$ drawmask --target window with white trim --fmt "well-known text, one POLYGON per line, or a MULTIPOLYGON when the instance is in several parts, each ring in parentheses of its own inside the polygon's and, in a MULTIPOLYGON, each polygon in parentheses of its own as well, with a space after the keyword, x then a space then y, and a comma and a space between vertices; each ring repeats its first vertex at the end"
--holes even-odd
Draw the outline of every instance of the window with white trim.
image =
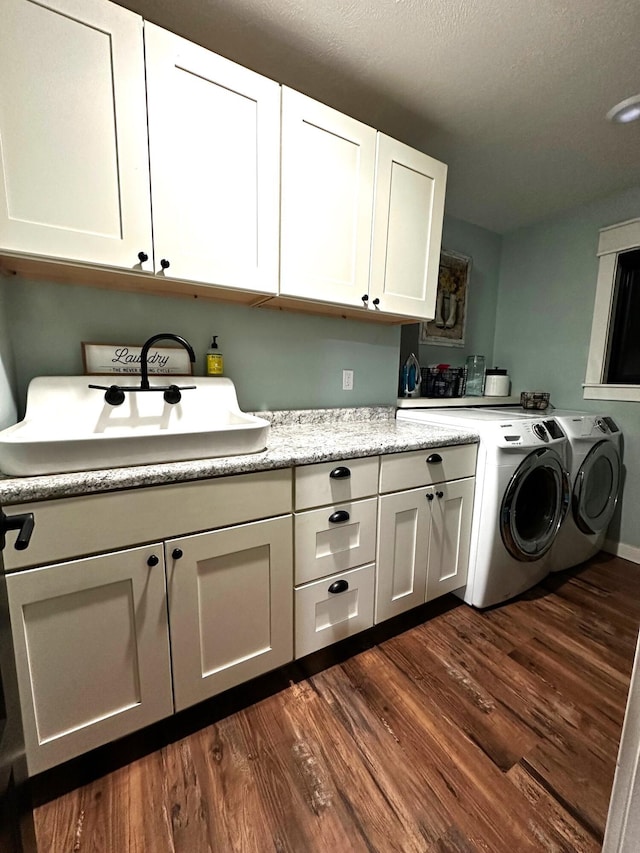
POLYGON ((585 399, 640 401, 640 219, 635 219, 601 230, 598 250, 599 267, 588 361, 583 395, 585 399))

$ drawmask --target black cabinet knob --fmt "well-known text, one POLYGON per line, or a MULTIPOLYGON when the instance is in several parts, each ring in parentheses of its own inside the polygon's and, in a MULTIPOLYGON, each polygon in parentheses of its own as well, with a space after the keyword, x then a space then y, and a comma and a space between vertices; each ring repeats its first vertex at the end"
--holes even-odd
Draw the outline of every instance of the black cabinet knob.
POLYGON ((328 587, 328 592, 332 594, 338 594, 347 591, 349 587, 349 585, 347 581, 343 579, 334 582, 328 587))
POLYGON ((350 518, 349 512, 342 510, 338 510, 330 515, 328 521, 331 523, 342 523, 348 521, 350 518))
POLYGON ((182 549, 178 548, 174 548, 172 552, 172 558, 175 560, 181 559, 183 557, 183 553, 182 549))
POLYGON ((163 270, 170 268, 170 264, 169 260, 165 259, 161 259, 160 261, 160 265, 163 270))
POLYGON ((147 560, 147 564, 149 567, 153 567, 159 564, 159 559, 157 555, 153 554, 149 556, 147 560))
POLYGON ((432 493, 426 493, 426 497, 428 501, 432 501, 434 498, 434 494, 432 493))
POLYGON ((377 306, 380 304, 380 300, 379 298, 375 298, 373 301, 373 305, 376 306, 377 306))
POLYGON ((138 254, 138 258, 141 263, 148 261, 148 254, 141 250, 138 254))
POLYGON ((368 294, 365 294, 361 297, 363 302, 364 303, 366 304, 368 302, 369 298, 368 294))
POLYGON ((444 497, 444 493, 441 491, 437 491, 436 494, 436 496, 440 499, 444 497))
POLYGON ((442 458, 440 454, 436 453, 433 453, 428 456, 426 460, 427 465, 428 464, 437 464, 442 462, 442 458))
POLYGON ((345 466, 338 466, 331 471, 329 475, 330 479, 347 479, 351 477, 351 472, 349 468, 345 466))

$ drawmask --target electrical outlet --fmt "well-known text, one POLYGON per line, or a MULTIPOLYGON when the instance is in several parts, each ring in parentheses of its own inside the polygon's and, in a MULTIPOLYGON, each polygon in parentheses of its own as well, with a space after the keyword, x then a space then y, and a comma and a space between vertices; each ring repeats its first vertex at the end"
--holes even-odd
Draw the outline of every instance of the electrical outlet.
POLYGON ((342 389, 348 391, 353 390, 354 384, 354 370, 345 369, 343 372, 343 376, 342 389))

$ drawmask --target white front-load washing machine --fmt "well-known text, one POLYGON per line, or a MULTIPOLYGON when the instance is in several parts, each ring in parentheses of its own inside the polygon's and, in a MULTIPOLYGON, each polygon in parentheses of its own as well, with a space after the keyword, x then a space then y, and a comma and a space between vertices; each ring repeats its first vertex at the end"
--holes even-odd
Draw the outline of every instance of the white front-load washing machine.
POLYGON ((469 571, 466 587, 458 592, 465 602, 479 608, 497 604, 518 595, 536 584, 549 573, 552 546, 568 509, 570 494, 566 463, 567 439, 553 418, 532 419, 522 415, 469 408, 454 409, 399 409, 397 419, 458 427, 478 433, 479 443, 471 537, 469 571))
MULTIPOLYGON (((615 511, 622 484, 621 444, 622 434, 616 422, 610 416, 577 411, 554 409, 550 415, 560 426, 568 438, 567 468, 569 472, 571 491, 571 507, 554 543, 551 555, 551 571, 560 571, 578 565, 597 553, 603 546, 607 530, 615 511)), ((530 418, 539 418, 541 414, 518 409, 513 414, 521 413, 530 418)))

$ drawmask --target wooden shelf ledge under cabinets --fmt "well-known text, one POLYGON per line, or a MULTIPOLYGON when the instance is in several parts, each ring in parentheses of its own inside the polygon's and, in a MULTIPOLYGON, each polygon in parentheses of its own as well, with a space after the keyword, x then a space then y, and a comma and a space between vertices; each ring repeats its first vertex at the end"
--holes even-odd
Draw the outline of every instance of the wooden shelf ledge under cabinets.
POLYGON ((72 261, 52 259, 44 257, 0 252, 0 273, 7 277, 20 276, 24 278, 122 291, 205 299, 225 303, 267 308, 284 311, 391 325, 405 324, 418 322, 415 318, 394 314, 388 314, 369 308, 339 305, 289 297, 273 295, 192 282, 166 277, 142 270, 107 267, 72 261))
POLYGON ((71 261, 61 261, 35 256, 26 256, 4 253, 0 255, 0 271, 7 276, 17 275, 26 278, 129 292, 140 292, 149 294, 211 299, 220 302, 252 306, 258 305, 271 297, 267 294, 226 288, 214 285, 200 284, 166 277, 141 270, 106 267, 71 261))

